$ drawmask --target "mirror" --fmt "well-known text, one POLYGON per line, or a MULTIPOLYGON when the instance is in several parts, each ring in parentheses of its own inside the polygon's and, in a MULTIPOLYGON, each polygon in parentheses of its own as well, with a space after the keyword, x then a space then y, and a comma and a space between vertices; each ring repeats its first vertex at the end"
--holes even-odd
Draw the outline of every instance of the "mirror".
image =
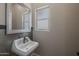
POLYGON ((7 9, 6 13, 7 12, 6 14, 7 18, 7 34, 17 33, 30 32, 31 30, 31 19, 32 13, 30 9, 26 8, 26 6, 20 3, 21 4, 17 3, 11 3, 7 4, 7 6, 6 11, 7 9))
POLYGON ((24 12, 26 11, 25 8, 24 8, 21 6, 17 4, 12 4, 12 28, 13 30, 18 29, 24 29, 24 24, 22 27, 22 17, 24 12))

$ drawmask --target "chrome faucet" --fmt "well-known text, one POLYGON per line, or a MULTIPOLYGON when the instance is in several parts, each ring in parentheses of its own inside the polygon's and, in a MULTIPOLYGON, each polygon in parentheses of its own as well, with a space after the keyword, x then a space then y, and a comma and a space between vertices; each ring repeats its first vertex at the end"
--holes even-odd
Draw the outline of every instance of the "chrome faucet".
POLYGON ((28 42, 28 38, 27 40, 26 36, 24 36, 23 43, 28 42))

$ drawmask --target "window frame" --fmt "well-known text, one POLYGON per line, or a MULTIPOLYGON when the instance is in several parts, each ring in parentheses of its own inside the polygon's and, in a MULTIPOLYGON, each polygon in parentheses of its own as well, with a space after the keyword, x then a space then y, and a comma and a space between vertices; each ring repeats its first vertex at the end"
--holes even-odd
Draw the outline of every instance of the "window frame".
POLYGON ((50 17, 49 12, 49 6, 47 5, 43 6, 40 7, 35 9, 35 31, 48 31, 49 33, 49 15, 50 17), (47 16, 48 20, 48 24, 46 25, 48 25, 48 29, 41 29, 43 30, 38 29, 37 25, 38 26, 37 12, 37 11, 42 10, 47 8, 48 10, 48 18, 47 16))

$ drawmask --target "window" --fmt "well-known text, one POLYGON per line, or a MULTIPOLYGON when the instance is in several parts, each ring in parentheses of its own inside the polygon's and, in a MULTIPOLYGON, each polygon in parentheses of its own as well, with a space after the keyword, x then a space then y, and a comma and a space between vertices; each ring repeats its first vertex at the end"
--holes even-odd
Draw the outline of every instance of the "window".
POLYGON ((48 31, 48 21, 49 17, 48 16, 49 10, 48 6, 42 6, 44 7, 37 8, 36 11, 36 17, 35 15, 36 19, 36 30, 39 31, 48 31))

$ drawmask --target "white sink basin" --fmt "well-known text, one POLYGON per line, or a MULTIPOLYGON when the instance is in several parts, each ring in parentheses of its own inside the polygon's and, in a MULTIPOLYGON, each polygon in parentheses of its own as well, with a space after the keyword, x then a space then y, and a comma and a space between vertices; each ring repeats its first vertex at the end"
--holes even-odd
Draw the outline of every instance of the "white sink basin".
POLYGON ((15 40, 14 41, 12 45, 12 52, 16 53, 18 55, 24 56, 28 55, 32 52, 39 46, 38 42, 32 41, 27 37, 25 38, 29 41, 25 41, 27 42, 23 43, 23 38, 22 38, 15 40))

